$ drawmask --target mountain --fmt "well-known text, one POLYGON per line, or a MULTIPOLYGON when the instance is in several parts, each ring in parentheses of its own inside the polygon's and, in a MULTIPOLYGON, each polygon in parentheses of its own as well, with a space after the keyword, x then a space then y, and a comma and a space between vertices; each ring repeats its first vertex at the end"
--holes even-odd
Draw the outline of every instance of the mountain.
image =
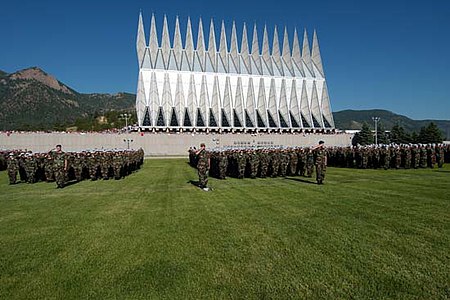
MULTIPOLYGON (((58 125, 74 124, 75 120, 82 119, 87 123, 94 115, 99 116, 108 112, 121 111, 125 110, 134 112, 135 95, 127 93, 109 94, 87 94, 79 93, 37 67, 33 67, 10 74, 0 70, 0 130, 32 130, 36 129, 43 130, 51 129, 58 125)), ((447 140, 450 140, 450 120, 413 120, 405 116, 385 110, 373 109, 375 110, 344 110, 333 113, 336 127, 340 129, 361 129, 363 122, 366 122, 373 126, 372 116, 380 117, 379 125, 389 131, 394 125, 399 124, 408 132, 418 132, 421 127, 427 126, 430 122, 434 122, 442 131, 447 140)))
POLYGON ((442 132, 446 140, 450 140, 450 120, 414 120, 402 115, 397 114, 390 111, 378 109, 374 109, 372 110, 344 110, 333 113, 336 128, 343 129, 361 129, 364 122, 367 122, 373 129, 374 123, 371 117, 380 117, 379 125, 386 130, 390 130, 393 126, 397 124, 403 127, 408 132, 419 132, 421 128, 427 126, 430 122, 434 122, 442 132))
POLYGON ((1 70, 0 71, 0 78, 2 78, 6 76, 7 74, 7 73, 1 70))
POLYGON ((0 130, 37 129, 45 130, 53 128, 55 124, 67 124, 75 121, 76 119, 86 117, 95 113, 100 113, 113 110, 134 110, 135 99, 135 95, 126 93, 110 94, 87 94, 79 93, 37 67, 33 67, 10 74, 0 71, 0 130))

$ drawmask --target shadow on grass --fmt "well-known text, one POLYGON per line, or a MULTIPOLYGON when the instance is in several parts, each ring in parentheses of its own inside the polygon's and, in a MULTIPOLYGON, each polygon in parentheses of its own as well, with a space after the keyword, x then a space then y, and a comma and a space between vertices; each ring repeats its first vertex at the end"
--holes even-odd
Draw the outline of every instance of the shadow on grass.
POLYGON ((81 181, 74 180, 73 180, 66 182, 64 185, 64 187, 68 187, 75 184, 79 183, 81 181))
POLYGON ((316 184, 318 183, 314 182, 298 178, 286 177, 283 179, 289 180, 296 181, 309 184, 316 184))
POLYGON ((189 183, 195 186, 200 188, 200 182, 198 181, 190 180, 186 183, 189 183))
POLYGON ((433 170, 434 172, 445 173, 450 173, 450 170, 444 170, 436 169, 438 170, 433 170))

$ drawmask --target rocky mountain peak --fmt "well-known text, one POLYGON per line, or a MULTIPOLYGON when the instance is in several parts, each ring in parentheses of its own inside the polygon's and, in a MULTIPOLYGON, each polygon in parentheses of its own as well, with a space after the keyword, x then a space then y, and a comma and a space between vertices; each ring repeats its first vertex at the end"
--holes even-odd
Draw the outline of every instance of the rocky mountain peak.
POLYGON ((48 74, 41 69, 37 67, 32 67, 22 70, 18 71, 10 75, 10 79, 14 80, 17 79, 31 80, 35 80, 53 89, 63 92, 67 94, 74 94, 68 87, 61 83, 54 77, 48 74))

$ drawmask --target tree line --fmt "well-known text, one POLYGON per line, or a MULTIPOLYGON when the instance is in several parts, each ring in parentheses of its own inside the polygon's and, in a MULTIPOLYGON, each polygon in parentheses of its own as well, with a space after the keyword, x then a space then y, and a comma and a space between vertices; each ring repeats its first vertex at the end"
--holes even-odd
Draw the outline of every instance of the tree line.
MULTIPOLYGON (((377 134, 377 144, 388 144, 392 143, 401 144, 407 144, 411 143, 416 144, 443 143, 443 135, 442 133, 435 123, 431 122, 426 126, 422 127, 418 133, 416 132, 409 133, 399 124, 394 125, 390 131, 386 131, 381 124, 378 125, 377 134)), ((364 122, 360 132, 356 133, 352 141, 353 145, 369 145, 375 143, 375 134, 372 130, 367 122, 364 122)))

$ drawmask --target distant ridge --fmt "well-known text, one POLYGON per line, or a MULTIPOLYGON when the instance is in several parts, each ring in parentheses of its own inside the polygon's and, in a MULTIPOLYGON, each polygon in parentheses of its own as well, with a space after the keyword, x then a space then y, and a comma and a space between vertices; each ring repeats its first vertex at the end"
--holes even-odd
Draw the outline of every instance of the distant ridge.
POLYGON ((363 123, 366 122, 372 127, 374 126, 372 118, 373 116, 380 117, 379 124, 386 130, 390 130, 395 125, 400 125, 408 132, 419 132, 421 127, 427 126, 430 122, 434 122, 441 130, 446 140, 450 140, 450 120, 414 120, 403 115, 397 114, 387 110, 377 109, 370 110, 344 110, 332 113, 335 120, 336 128, 343 129, 361 129, 363 123))
POLYGON ((74 121, 79 118, 85 117, 96 112, 100 113, 112 110, 134 110, 135 100, 135 95, 126 93, 121 93, 113 95, 109 94, 85 94, 79 93, 37 67, 32 67, 9 74, 0 70, 0 130, 20 130, 35 129, 44 130, 51 129, 57 124, 66 124, 74 121))

